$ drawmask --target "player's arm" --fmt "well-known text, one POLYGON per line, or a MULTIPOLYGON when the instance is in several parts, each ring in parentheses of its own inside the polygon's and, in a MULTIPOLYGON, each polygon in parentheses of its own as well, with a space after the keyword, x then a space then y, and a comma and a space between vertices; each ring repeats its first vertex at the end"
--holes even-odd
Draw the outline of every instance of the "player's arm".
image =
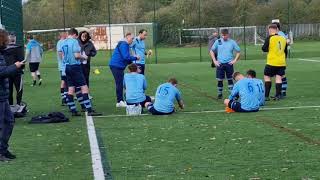
POLYGON ((229 100, 234 100, 239 94, 239 88, 237 83, 236 82, 235 86, 234 86, 232 91, 229 97, 229 100))
POLYGON ((130 50, 129 45, 123 43, 123 45, 122 43, 119 47, 119 50, 123 57, 125 61, 131 62, 141 59, 137 56, 131 56, 130 54, 130 50))
POLYGON ((180 109, 184 109, 184 105, 185 106, 183 101, 181 97, 181 94, 178 90, 176 94, 176 99, 180 108, 180 109))
POLYGON ((215 58, 215 51, 217 50, 218 46, 218 40, 216 41, 215 42, 212 47, 210 51, 210 55, 213 63, 218 67, 220 66, 220 62, 215 58))
POLYGON ((145 78, 144 76, 143 85, 143 90, 146 90, 147 88, 147 83, 145 78))
POLYGON ((288 46, 290 45, 286 44, 284 51, 285 53, 285 57, 288 57, 288 46))
POLYGON ((269 51, 270 37, 271 36, 267 37, 265 41, 263 46, 262 47, 262 51, 265 52, 269 52, 269 51))
POLYGON ((76 59, 81 60, 87 60, 88 58, 88 56, 84 54, 81 54, 81 48, 79 44, 77 43, 79 42, 75 42, 72 47, 73 52, 76 59))

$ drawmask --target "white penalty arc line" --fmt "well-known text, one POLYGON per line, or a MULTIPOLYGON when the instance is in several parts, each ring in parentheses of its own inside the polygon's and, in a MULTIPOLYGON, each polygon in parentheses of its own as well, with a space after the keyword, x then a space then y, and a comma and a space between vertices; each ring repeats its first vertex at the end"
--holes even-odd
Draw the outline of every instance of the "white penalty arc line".
POLYGON ((320 63, 320 60, 316 60, 308 59, 298 59, 301 61, 316 62, 320 63))
MULTIPOLYGON (((264 111, 279 110, 285 110, 302 109, 319 108, 320 108, 320 106, 298 106, 294 107, 283 107, 265 108, 261 108, 260 111, 264 111)), ((203 111, 185 112, 180 112, 177 114, 198 114, 221 113, 225 113, 225 110, 218 110, 216 111, 203 111)), ((142 114, 138 116, 119 115, 114 115, 102 116, 98 116, 95 118, 108 118, 125 117, 132 117, 147 116, 151 116, 151 114, 142 114)))
POLYGON ((86 118, 87 128, 90 146, 92 162, 92 166, 94 175, 94 180, 105 180, 104 170, 103 168, 101 155, 99 146, 96 133, 94 122, 92 117, 91 116, 87 116, 87 114, 86 113, 86 118))

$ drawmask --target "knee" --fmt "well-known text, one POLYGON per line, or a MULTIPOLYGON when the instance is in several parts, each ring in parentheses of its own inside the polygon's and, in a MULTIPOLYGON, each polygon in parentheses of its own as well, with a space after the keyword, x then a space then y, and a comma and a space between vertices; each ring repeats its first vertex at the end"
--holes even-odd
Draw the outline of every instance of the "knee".
POLYGON ((229 99, 225 99, 224 102, 225 105, 228 106, 230 101, 229 99))

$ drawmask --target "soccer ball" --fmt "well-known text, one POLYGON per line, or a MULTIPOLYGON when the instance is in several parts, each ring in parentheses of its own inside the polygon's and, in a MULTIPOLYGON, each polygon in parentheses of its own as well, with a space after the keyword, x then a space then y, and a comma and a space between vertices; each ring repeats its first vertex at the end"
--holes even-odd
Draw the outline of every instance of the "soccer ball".
POLYGON ((100 74, 100 70, 99 69, 95 69, 94 72, 94 74, 99 75, 100 74))

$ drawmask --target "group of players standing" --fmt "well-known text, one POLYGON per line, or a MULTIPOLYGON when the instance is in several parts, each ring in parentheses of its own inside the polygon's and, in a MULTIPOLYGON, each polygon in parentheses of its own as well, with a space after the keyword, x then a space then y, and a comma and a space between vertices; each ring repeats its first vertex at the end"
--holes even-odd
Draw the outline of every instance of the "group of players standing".
MULTIPOLYGON (((270 101, 270 92, 272 84, 271 78, 275 76, 276 92, 275 96, 271 97, 274 100, 280 100, 286 96, 287 80, 285 76, 286 64, 286 59, 288 51, 288 46, 289 42, 286 35, 280 30, 280 22, 274 22, 268 26, 269 35, 266 39, 262 49, 263 52, 267 52, 267 63, 264 72, 264 86, 262 80, 256 79, 256 72, 253 70, 248 70, 247 77, 238 72, 234 72, 234 64, 240 59, 240 48, 235 41, 229 38, 229 33, 227 29, 223 29, 221 33, 222 37, 213 39, 215 42, 209 43, 210 49, 209 49, 212 60, 212 66, 217 68, 216 73, 218 84, 218 99, 222 99, 223 81, 226 77, 228 81, 228 87, 231 94, 228 99, 224 100, 227 112, 255 112, 259 111, 260 107, 265 105, 265 101, 270 101), (236 52, 236 56, 234 56, 234 52, 236 52)), ((214 36, 218 36, 215 32, 214 36)))

